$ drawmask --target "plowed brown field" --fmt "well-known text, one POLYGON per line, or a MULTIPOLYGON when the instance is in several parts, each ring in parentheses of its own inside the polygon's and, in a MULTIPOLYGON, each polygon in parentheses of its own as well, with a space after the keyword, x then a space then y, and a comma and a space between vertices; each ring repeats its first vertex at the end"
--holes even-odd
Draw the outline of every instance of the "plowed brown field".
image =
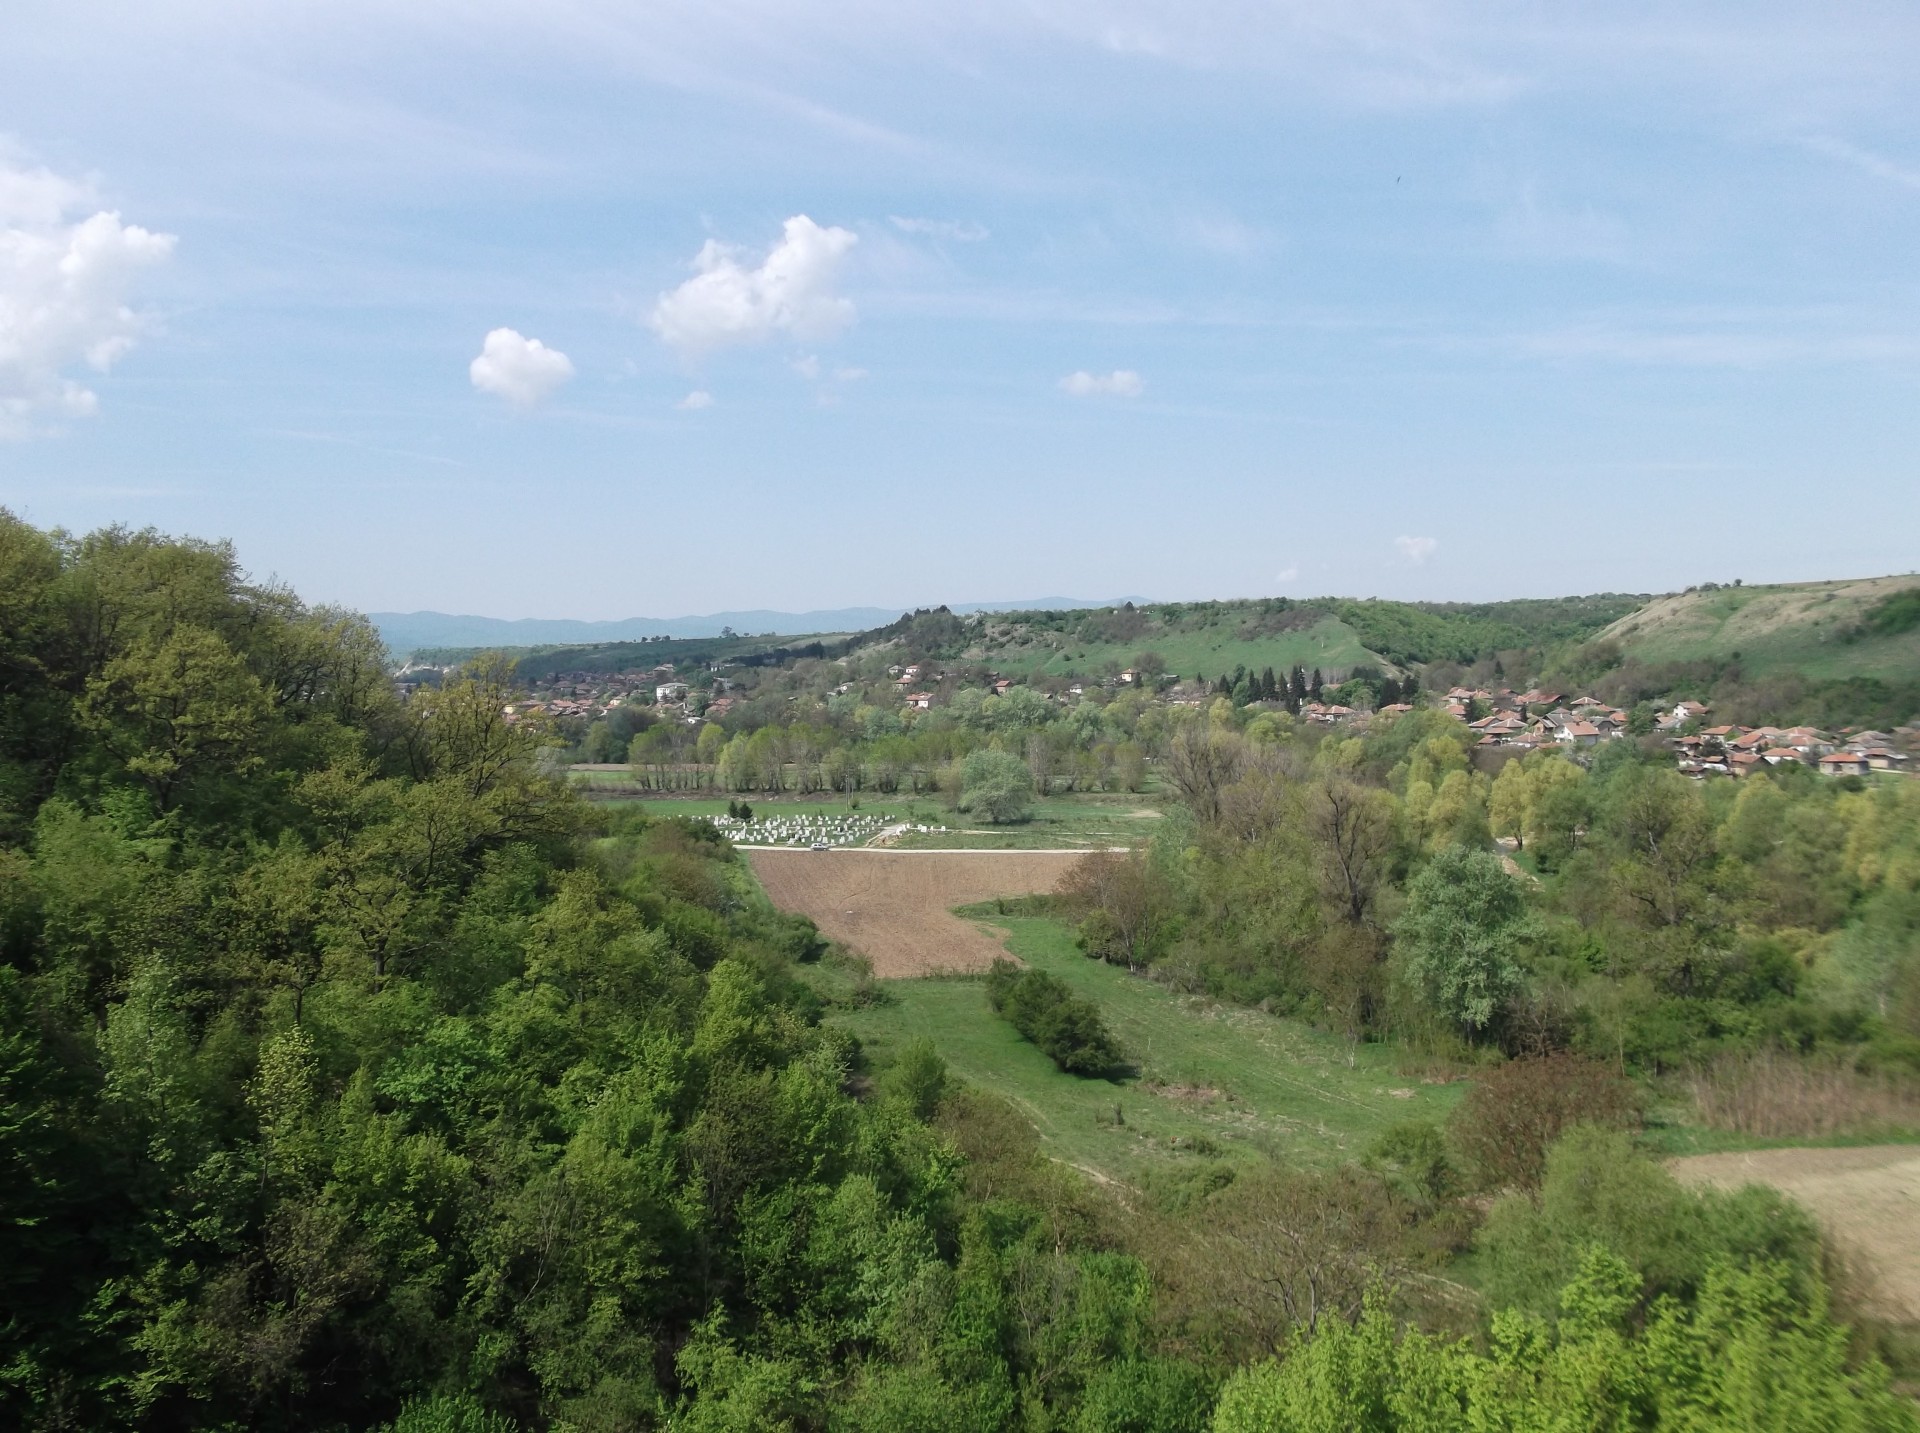
POLYGON ((977 926, 952 915, 951 908, 980 901, 1052 891, 1082 854, 1067 852, 890 851, 853 849, 824 851, 754 849, 745 853, 768 895, 779 908, 811 916, 824 934, 869 958, 876 977, 894 978, 985 970, 1005 949, 977 926))
POLYGON ((1750 1182, 1771 1185, 1804 1205, 1843 1250, 1879 1316, 1899 1321, 1920 1321, 1920 1145, 1837 1148, 1794 1148, 1697 1156, 1673 1160, 1669 1166, 1683 1182, 1735 1189, 1750 1182))

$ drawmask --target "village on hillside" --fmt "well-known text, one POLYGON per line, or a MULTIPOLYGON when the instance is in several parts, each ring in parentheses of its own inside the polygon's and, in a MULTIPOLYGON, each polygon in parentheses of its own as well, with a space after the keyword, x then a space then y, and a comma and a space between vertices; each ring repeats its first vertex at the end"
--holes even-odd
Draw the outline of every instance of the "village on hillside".
MULTIPOLYGON (((1347 674, 1274 676, 1224 675, 1215 681, 1129 667, 1100 677, 1009 676, 983 669, 948 670, 927 661, 876 667, 852 658, 822 664, 846 675, 818 695, 894 708, 905 720, 946 707, 968 688, 999 699, 1021 689, 1039 700, 1066 706, 1109 701, 1123 695, 1172 708, 1200 709, 1230 697, 1237 705, 1326 726, 1361 726, 1423 706, 1438 709, 1463 722, 1477 737, 1476 748, 1493 765, 1536 750, 1557 749, 1572 754, 1623 738, 1664 741, 1679 771, 1694 778, 1737 777, 1791 763, 1834 777, 1910 772, 1920 744, 1920 719, 1892 730, 1823 730, 1809 726, 1711 724, 1712 709, 1705 703, 1685 699, 1661 710, 1629 712, 1589 696, 1536 687, 1525 690, 1454 685, 1443 692, 1423 691, 1410 674, 1402 687, 1388 679, 1385 689, 1347 674), (1402 698, 1377 705, 1370 699, 1387 694, 1402 698)), ((538 715, 567 727, 583 726, 618 710, 695 728, 727 721, 740 703, 759 694, 761 672, 748 664, 699 663, 682 672, 671 662, 629 672, 561 670, 530 680, 525 698, 508 705, 504 714, 511 723, 538 715)))

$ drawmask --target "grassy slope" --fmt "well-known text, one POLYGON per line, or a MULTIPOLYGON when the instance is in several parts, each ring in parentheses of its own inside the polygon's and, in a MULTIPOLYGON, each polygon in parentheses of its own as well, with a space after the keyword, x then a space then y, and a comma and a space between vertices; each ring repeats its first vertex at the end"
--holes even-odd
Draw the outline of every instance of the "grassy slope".
POLYGON ((1608 628, 1600 636, 1617 641, 1628 655, 1649 663, 1731 658, 1735 652, 1750 677, 1793 671, 1817 680, 1859 676, 1910 680, 1920 669, 1920 630, 1849 642, 1841 639, 1878 600, 1899 589, 1920 585, 1920 579, 1905 577, 1731 588, 1659 598, 1608 628))
POLYGON ((1343 673, 1358 663, 1380 661, 1361 644, 1351 626, 1327 616, 1309 628, 1240 640, 1233 624, 1224 622, 1212 628, 1189 632, 1149 633, 1125 643, 1072 640, 1052 633, 1038 633, 1040 640, 1014 645, 995 644, 978 649, 979 659, 1006 673, 1096 674, 1108 663, 1125 669, 1147 650, 1160 654, 1171 671, 1188 678, 1202 673, 1210 680, 1241 665, 1257 672, 1270 665, 1283 676, 1294 664, 1343 673))
POLYGON ((1211 1153, 1230 1158, 1276 1157, 1298 1165, 1323 1166, 1356 1158, 1383 1129, 1403 1119, 1444 1119, 1464 1087, 1423 1085, 1396 1072, 1394 1052, 1374 1045, 1356 1049, 1292 1021, 1175 994, 1156 984, 1082 956, 1059 921, 1008 916, 994 921, 1009 932, 1009 947, 1031 966, 1050 971, 1099 1004, 1106 1022, 1141 1065, 1141 1077, 1112 1083, 1066 1075, 988 1010, 981 980, 950 978, 887 982, 894 1003, 833 1015, 883 1058, 900 1043, 922 1035, 933 1039, 955 1075, 1012 1101, 1032 1119, 1051 1155, 1077 1166, 1126 1183, 1211 1153), (1212 1097, 1152 1092, 1153 1084, 1216 1091, 1212 1097))

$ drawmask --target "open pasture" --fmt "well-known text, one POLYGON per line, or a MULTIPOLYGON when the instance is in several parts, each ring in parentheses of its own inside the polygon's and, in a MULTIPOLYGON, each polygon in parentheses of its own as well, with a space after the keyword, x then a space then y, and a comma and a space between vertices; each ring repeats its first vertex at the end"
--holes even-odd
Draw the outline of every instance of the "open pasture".
POLYGON ((985 970, 1004 950, 993 934, 951 913, 956 906, 997 898, 1051 892, 1079 858, 1076 853, 853 850, 751 850, 744 853, 774 905, 810 916, 826 935, 868 958, 877 977, 890 978, 985 970))
POLYGON ((1138 1073, 1115 1081, 1067 1075, 989 1009, 980 978, 898 980, 886 986, 890 1000, 832 1016, 883 1061, 912 1038, 929 1037, 956 1076, 1013 1103, 1030 1119, 1049 1155, 1123 1186, 1193 1168, 1209 1159, 1280 1161, 1296 1167, 1323 1167, 1356 1159, 1389 1126, 1407 1120, 1443 1121, 1466 1086, 1429 1083, 1400 1069, 1396 1052, 1381 1044, 1354 1045, 1296 1021, 1179 992, 1081 954, 1063 922, 1045 917, 985 915, 977 927, 994 954, 1008 951, 1095 1002, 1138 1073))

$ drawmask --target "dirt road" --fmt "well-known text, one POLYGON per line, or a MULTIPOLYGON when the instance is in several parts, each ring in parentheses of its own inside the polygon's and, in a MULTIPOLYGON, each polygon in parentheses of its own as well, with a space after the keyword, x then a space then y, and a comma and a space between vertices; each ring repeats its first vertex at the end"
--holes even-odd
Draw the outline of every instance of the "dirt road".
POLYGON ((868 957, 876 976, 892 978, 984 970, 1005 950, 977 927, 952 915, 950 908, 998 897, 1050 892, 1084 852, 823 850, 753 849, 744 852, 771 899, 782 909, 810 915, 825 934, 868 957))

